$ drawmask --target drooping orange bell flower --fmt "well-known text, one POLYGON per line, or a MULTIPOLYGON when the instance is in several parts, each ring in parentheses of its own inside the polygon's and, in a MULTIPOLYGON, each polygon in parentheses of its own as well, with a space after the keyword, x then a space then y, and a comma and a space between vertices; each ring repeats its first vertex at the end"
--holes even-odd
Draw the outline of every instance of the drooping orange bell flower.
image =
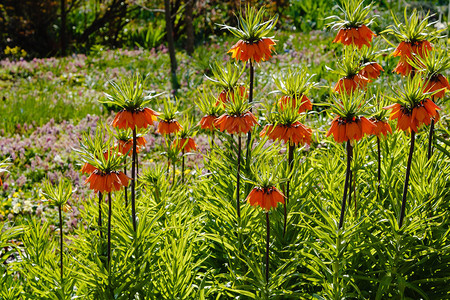
POLYGON ((391 127, 388 122, 382 121, 374 118, 370 118, 372 119, 368 119, 376 126, 373 127, 372 132, 375 136, 379 137, 382 135, 387 136, 387 134, 388 132, 392 134, 392 130, 391 127))
POLYGON ((211 131, 215 130, 214 122, 217 118, 216 116, 212 115, 208 115, 203 117, 202 118, 198 124, 200 125, 201 129, 205 129, 211 131))
MULTIPOLYGON (((132 149, 133 145, 133 140, 131 139, 127 141, 121 140, 119 140, 118 147, 119 152, 123 155, 124 154, 128 153, 128 156, 132 156, 132 151, 129 150, 132 149)), ((142 137, 137 137, 136 142, 136 152, 139 153, 141 148, 145 146, 146 142, 145 138, 141 136, 142 137)))
POLYGON ((364 66, 364 67, 360 72, 359 74, 364 77, 369 79, 369 80, 378 78, 380 75, 382 70, 383 72, 384 70, 382 67, 382 66, 375 62, 373 62, 364 66))
POLYGON ((178 150, 186 152, 195 151, 197 150, 197 146, 193 138, 179 138, 181 139, 176 139, 172 142, 172 146, 177 148, 178 150))
POLYGON ((352 44, 356 46, 360 49, 365 45, 369 48, 373 37, 377 35, 371 31, 365 24, 358 27, 341 28, 338 33, 336 37, 333 41, 335 43, 341 43, 347 46, 352 44))
POLYGON ((368 78, 359 73, 355 75, 350 77, 344 77, 340 79, 337 83, 334 88, 334 91, 340 93, 344 91, 348 94, 352 93, 353 92, 357 89, 359 88, 364 89, 366 88, 368 82, 368 78))
POLYGON ((238 116, 224 114, 216 119, 214 122, 214 126, 222 132, 226 130, 230 134, 244 134, 248 133, 257 122, 256 117, 249 110, 248 112, 238 116))
POLYGON ((439 74, 435 76, 430 77, 432 78, 426 82, 426 85, 424 89, 424 92, 432 92, 439 91, 432 95, 436 98, 443 98, 445 94, 446 91, 450 91, 450 85, 448 81, 443 75, 439 74))
POLYGON ((404 76, 408 76, 414 68, 409 64, 408 59, 411 60, 415 54, 423 58, 427 53, 427 52, 432 50, 432 46, 430 42, 423 40, 424 41, 408 42, 402 41, 399 45, 395 50, 393 54, 394 57, 401 57, 396 67, 393 71, 404 76))
POLYGON ((344 142, 351 140, 359 141, 365 134, 371 134, 375 125, 365 117, 354 117, 350 120, 336 116, 333 120, 330 128, 326 135, 327 137, 333 134, 335 141, 339 143, 344 142))
POLYGON ((276 208, 279 203, 285 203, 283 194, 277 188, 272 186, 267 188, 255 187, 252 190, 249 194, 246 199, 251 205, 256 207, 259 206, 268 212, 272 208, 276 208))
POLYGON ((273 125, 266 125, 262 131, 261 130, 260 136, 262 137, 266 135, 272 140, 281 140, 292 145, 307 144, 309 145, 311 140, 312 130, 308 128, 301 123, 297 121, 295 123, 288 125, 277 124, 273 125))
POLYGON ((119 191, 122 186, 128 186, 130 178, 120 171, 115 171, 108 173, 104 173, 98 170, 96 170, 86 179, 85 184, 90 183, 89 188, 97 192, 105 193, 109 193, 113 191, 119 191))
POLYGON ((306 111, 307 110, 312 110, 312 104, 310 100, 306 95, 302 94, 301 96, 297 97, 292 97, 285 95, 280 98, 278 102, 278 105, 279 103, 281 109, 283 110, 287 107, 288 103, 291 103, 292 107, 296 107, 297 105, 297 98, 299 98, 300 102, 299 108, 298 109, 298 113, 301 113, 306 111))
POLYGON ((167 121, 161 120, 158 125, 157 131, 155 132, 165 135, 176 133, 182 129, 182 127, 179 123, 178 121, 174 120, 167 121))
POLYGON ((146 128, 150 125, 153 125, 153 122, 157 120, 158 113, 149 108, 144 108, 138 111, 133 111, 131 112, 126 110, 122 110, 117 113, 111 125, 120 129, 124 129, 131 128, 129 129, 140 128, 146 128))
POLYGON ((240 40, 234 45, 232 47, 227 53, 232 53, 232 58, 243 61, 251 60, 256 62, 265 61, 272 57, 271 52, 274 48, 275 42, 270 38, 261 38, 260 40, 250 43, 246 41, 240 40))
POLYGON ((427 99, 420 102, 415 106, 411 109, 398 103, 393 104, 383 108, 386 109, 392 109, 389 120, 397 119, 397 129, 405 131, 413 131, 417 133, 419 128, 422 124, 429 125, 432 119, 439 120, 439 115, 438 111, 440 109, 432 100, 427 99))

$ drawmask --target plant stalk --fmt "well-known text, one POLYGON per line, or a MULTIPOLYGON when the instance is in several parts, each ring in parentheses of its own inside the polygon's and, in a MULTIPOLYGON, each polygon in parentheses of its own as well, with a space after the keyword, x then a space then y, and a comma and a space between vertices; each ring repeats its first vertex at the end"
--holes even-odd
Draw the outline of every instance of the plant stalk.
POLYGON ((287 226, 287 206, 289 202, 290 192, 290 188, 291 174, 293 166, 293 158, 295 146, 289 142, 288 151, 288 158, 289 174, 286 186, 286 197, 284 207, 284 221, 283 236, 284 238, 287 226))
POLYGON ((404 185, 402 201, 401 210, 398 222, 399 229, 401 228, 403 224, 403 220, 405 215, 406 203, 408 187, 409 180, 413 155, 415 142, 415 132, 411 130, 411 141, 410 150, 408 158, 407 166, 404 185))
POLYGON ((241 216, 240 211, 240 175, 241 155, 241 135, 238 135, 238 148, 237 167, 237 186, 236 184, 237 191, 237 195, 236 206, 237 212, 238 224, 240 227, 240 220, 241 216))
POLYGON ((350 141, 349 139, 347 142, 347 165, 345 182, 344 189, 343 197, 341 207, 340 219, 339 224, 339 229, 343 227, 345 208, 346 204, 347 192, 349 184, 349 182, 351 163, 353 153, 352 148, 350 141))
MULTIPOLYGON (((125 203, 125 207, 128 207, 128 201, 127 186, 124 186, 124 195, 125 203)), ((127 175, 126 162, 126 157, 124 163, 125 164, 124 169, 124 174, 127 175)))
POLYGON ((381 142, 379 137, 377 135, 377 151, 378 167, 377 176, 378 182, 378 186, 377 188, 379 197, 381 198, 381 161, 381 142))
POLYGON ((131 172, 132 177, 131 186, 131 196, 132 216, 132 222, 134 231, 136 232, 136 219, 135 202, 136 192, 135 194, 136 182, 136 162, 137 156, 136 145, 137 141, 136 134, 136 125, 133 129, 133 142, 132 163, 132 168, 131 172))
POLYGON ((110 271, 111 252, 111 223, 112 209, 112 205, 111 192, 109 192, 108 195, 108 204, 109 208, 108 213, 108 235, 107 254, 108 270, 110 271))
MULTIPOLYGON (((252 60, 250 59, 250 78, 249 97, 249 103, 251 103, 253 102, 253 98, 254 80, 254 66, 252 60)), ((247 144, 246 157, 247 163, 249 160, 251 145, 251 131, 249 131, 247 137, 247 144)), ((249 110, 252 111, 252 109, 249 110)))
POLYGON ((63 240, 62 221, 62 212, 61 205, 58 205, 59 219, 60 240, 60 270, 61 282, 61 286, 63 286, 63 276, 64 278, 63 271, 63 240))
POLYGON ((99 205, 98 210, 98 224, 100 236, 101 239, 103 237, 102 232, 102 207, 101 209, 102 199, 103 197, 101 192, 98 192, 98 200, 99 205))
POLYGON ((184 183, 185 175, 184 177, 185 167, 185 151, 183 148, 182 153, 182 183, 184 183))
POLYGON ((429 161, 430 160, 432 155, 432 147, 434 136, 434 132, 435 122, 433 118, 431 121, 429 134, 428 147, 428 153, 427 157, 429 161))
POLYGON ((268 286, 269 280, 269 251, 270 233, 270 224, 269 217, 269 213, 267 210, 266 215, 266 227, 267 231, 266 238, 266 268, 265 272, 266 278, 266 283, 268 286))

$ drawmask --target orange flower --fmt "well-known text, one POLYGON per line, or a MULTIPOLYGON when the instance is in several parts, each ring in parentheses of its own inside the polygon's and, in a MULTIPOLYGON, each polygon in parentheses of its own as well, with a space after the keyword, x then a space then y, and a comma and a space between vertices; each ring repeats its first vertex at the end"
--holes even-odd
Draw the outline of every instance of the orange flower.
POLYGON ((408 59, 413 59, 413 55, 419 55, 420 57, 424 57, 428 51, 432 51, 432 46, 430 42, 423 40, 425 41, 409 42, 402 41, 399 45, 395 50, 393 54, 394 57, 400 56, 400 59, 396 67, 393 71, 404 76, 408 76, 411 72, 413 68, 408 62, 408 59))
POLYGON ((98 169, 96 168, 90 164, 89 163, 85 163, 82 168, 81 171, 82 173, 89 174, 93 173, 93 172, 98 169))
POLYGON ((266 125, 259 135, 262 137, 266 135, 271 139, 275 140, 277 139, 282 140, 286 143, 289 143, 294 145, 303 144, 308 144, 309 146, 311 140, 312 130, 308 128, 298 121, 290 125, 282 125, 278 124, 274 126, 275 125, 266 125))
MULTIPOLYGON (((301 113, 312 109, 312 104, 310 100, 306 95, 302 94, 299 98, 300 98, 300 105, 297 113, 301 113)), ((289 102, 291 103, 292 107, 296 107, 297 105, 297 97, 292 97, 285 95, 279 99, 278 104, 279 104, 281 109, 284 110, 289 102)))
POLYGON ((406 131, 406 130, 418 132, 418 128, 423 124, 428 125, 431 123, 431 119, 435 119, 436 121, 439 119, 439 115, 438 110, 441 110, 434 102, 429 99, 427 99, 417 104, 414 108, 410 109, 397 103, 383 108, 386 109, 392 109, 389 120, 397 119, 397 129, 401 130, 406 131))
POLYGON ((272 57, 271 52, 274 48, 275 42, 270 38, 263 38, 255 42, 249 43, 240 39, 234 46, 233 44, 232 48, 226 53, 232 53, 232 58, 235 58, 237 60, 246 61, 250 59, 259 63, 261 60, 265 61, 272 57))
POLYGON ((381 73, 381 71, 385 71, 384 70, 378 63, 373 62, 364 66, 364 68, 358 73, 362 76, 370 80, 371 79, 375 79, 379 77, 381 73))
POLYGON ((257 122, 256 118, 251 112, 247 112, 239 116, 231 116, 224 114, 216 119, 214 122, 214 126, 222 132, 226 130, 230 134, 239 134, 244 133, 244 134, 248 133, 257 122))
POLYGON ((436 98, 443 98, 445 94, 446 91, 450 90, 450 85, 448 81, 443 75, 439 74, 435 76, 432 76, 430 80, 429 81, 428 80, 424 89, 424 92, 432 92, 440 90, 440 91, 435 93, 433 96, 436 98))
POLYGON ((284 204, 284 196, 276 187, 272 187, 266 188, 254 187, 248 196, 246 200, 253 206, 259 206, 267 211, 268 211, 272 208, 276 208, 279 202, 280 203, 284 204))
MULTIPOLYGON (((120 153, 123 154, 129 153, 128 154, 128 156, 132 156, 132 151, 130 151, 133 145, 133 140, 131 139, 127 141, 119 140, 118 148, 120 153)), ((140 152, 140 148, 145 146, 146 142, 145 138, 143 137, 137 137, 136 142, 136 152, 138 153, 140 152)))
POLYGON ((370 121, 375 125, 372 130, 372 134, 376 135, 378 137, 382 136, 380 135, 382 134, 385 136, 387 136, 387 132, 392 133, 392 130, 388 122, 383 121, 375 119, 376 118, 371 118, 370 121))
POLYGON ((119 171, 114 171, 106 174, 97 170, 96 170, 86 179, 85 184, 90 183, 89 188, 96 192, 109 193, 113 191, 119 191, 122 186, 128 186, 130 178, 126 176, 123 172, 119 171))
POLYGON ((193 138, 181 138, 173 141, 172 144, 173 147, 177 147, 180 151, 190 152, 192 149, 193 151, 197 150, 197 146, 193 138))
MULTIPOLYGON (((89 174, 93 173, 93 172, 98 169, 96 168, 90 164, 89 163, 85 163, 82 168, 81 171, 82 173, 89 174)), ((108 151, 103 151, 103 155, 105 159, 108 159, 108 151)))
POLYGON ((337 43, 341 43, 347 46, 351 44, 355 45, 360 49, 365 45, 370 48, 370 43, 372 40, 373 36, 377 36, 365 25, 358 26, 360 27, 344 28, 340 29, 336 37, 333 42, 337 43))
POLYGON ((326 135, 327 137, 333 134, 335 141, 339 143, 348 141, 349 140, 353 140, 357 141, 361 139, 365 134, 371 134, 375 125, 365 117, 353 117, 350 121, 340 117, 341 116, 336 116, 333 120, 330 128, 326 135))
POLYGON ((350 77, 344 77, 340 79, 337 83, 334 88, 334 91, 341 93, 344 89, 348 95, 349 94, 354 91, 358 88, 365 89, 369 78, 363 77, 360 73, 350 77))
POLYGON ((173 120, 167 121, 161 120, 158 125, 157 131, 156 132, 164 135, 165 134, 169 134, 176 133, 181 130, 182 126, 177 122, 179 121, 173 120))
POLYGON ((432 50, 432 46, 430 42, 423 40, 424 41, 408 42, 402 41, 395 50, 393 54, 394 57, 408 58, 412 59, 414 54, 421 56, 419 57, 424 57, 424 55, 428 53, 426 52, 432 50))
POLYGON ((211 131, 215 130, 214 123, 214 122, 217 118, 216 116, 212 115, 208 115, 203 117, 202 118, 199 123, 199 124, 202 130, 203 129, 209 130, 211 131))
MULTIPOLYGON (((234 91, 232 90, 228 90, 224 89, 219 95, 218 99, 215 105, 217 106, 218 105, 221 103, 223 103, 224 104, 229 102, 230 100, 229 94, 231 97, 232 101, 234 101, 234 91)), ((240 85, 239 88, 240 96, 242 97, 246 96, 248 99, 248 95, 246 89, 247 88, 243 85, 240 85)))
POLYGON ((123 110, 119 111, 113 121, 112 124, 113 127, 117 127, 120 129, 125 129, 129 128, 134 129, 135 127, 139 129, 140 128, 146 128, 150 125, 153 125, 153 122, 157 120, 158 113, 154 111, 149 108, 145 108, 138 111, 129 112, 131 111, 123 110))

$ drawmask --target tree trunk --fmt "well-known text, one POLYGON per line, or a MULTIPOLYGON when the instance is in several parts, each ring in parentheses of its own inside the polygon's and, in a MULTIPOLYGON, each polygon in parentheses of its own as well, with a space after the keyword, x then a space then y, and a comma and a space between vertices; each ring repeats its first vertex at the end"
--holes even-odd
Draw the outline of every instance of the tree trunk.
POLYGON ((186 31, 187 38, 186 45, 186 49, 187 53, 191 56, 194 51, 194 38, 193 15, 193 9, 195 2, 195 0, 188 0, 186 3, 185 13, 186 31))
POLYGON ((166 31, 168 45, 169 53, 171 64, 171 72, 172 84, 173 94, 175 95, 178 88, 177 76, 176 73, 177 67, 177 63, 175 53, 175 48, 173 35, 173 31, 171 17, 170 0, 164 0, 165 9, 166 31))
POLYGON ((60 30, 61 48, 61 56, 65 56, 66 55, 67 47, 67 40, 66 31, 67 27, 66 20, 66 0, 62 0, 60 1, 61 9, 61 26, 60 30))

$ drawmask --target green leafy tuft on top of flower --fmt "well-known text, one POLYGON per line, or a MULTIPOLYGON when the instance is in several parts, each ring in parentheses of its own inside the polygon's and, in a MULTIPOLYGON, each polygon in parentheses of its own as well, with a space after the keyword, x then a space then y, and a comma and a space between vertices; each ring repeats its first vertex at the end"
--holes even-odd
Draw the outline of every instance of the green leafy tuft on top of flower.
POLYGON ((290 68, 286 74, 278 74, 278 76, 273 76, 273 79, 278 89, 275 93, 281 93, 292 98, 299 98, 303 95, 305 95, 317 84, 311 81, 314 75, 309 75, 305 69, 301 69, 300 71, 292 71, 290 68))
POLYGON ((397 88, 395 89, 391 87, 392 91, 397 95, 395 96, 391 96, 385 95, 391 101, 399 104, 406 109, 411 110, 416 107, 424 101, 431 98, 432 95, 437 92, 426 92, 425 87, 423 80, 418 73, 416 76, 410 77, 404 82, 402 84, 402 89, 397 88))
POLYGON ((343 119, 351 120, 355 117, 364 116, 367 109, 367 97, 366 93, 355 91, 356 92, 344 93, 339 93, 341 94, 333 93, 331 96, 330 111, 338 116, 343 119))
POLYGON ((219 62, 215 61, 214 63, 210 65, 213 77, 204 76, 209 80, 215 85, 221 89, 227 91, 231 90, 237 87, 240 78, 245 70, 245 63, 240 69, 236 64, 231 62, 227 62, 226 66, 222 66, 219 62))
POLYGON ((372 10, 372 3, 364 7, 364 0, 343 0, 340 6, 339 5, 339 10, 343 13, 344 17, 342 18, 339 16, 331 16, 326 19, 336 19, 328 24, 332 29, 339 30, 343 28, 356 28, 362 25, 369 25, 372 21, 373 17, 372 19, 367 18, 369 14, 372 10))
POLYGON ((224 111, 223 106, 221 105, 217 105, 217 99, 214 95, 211 90, 205 87, 202 90, 198 89, 198 96, 195 101, 195 103, 204 115, 209 116, 214 116, 216 117, 221 115, 224 111))
POLYGON ((43 194, 47 197, 49 201, 58 206, 63 206, 67 204, 68 200, 70 200, 72 196, 72 185, 69 181, 64 178, 61 178, 57 186, 52 185, 49 180, 45 181, 43 185, 43 194))
POLYGON ((154 91, 150 92, 150 91, 145 90, 146 79, 143 79, 137 72, 133 77, 124 79, 118 82, 112 81, 108 81, 111 87, 111 91, 109 93, 105 93, 106 99, 98 100, 102 103, 114 105, 121 107, 124 110, 131 112, 137 111, 141 109, 146 105, 152 101, 152 99, 162 94, 163 93, 151 95, 154 91))
POLYGON ((265 12, 264 6, 257 11, 257 10, 249 5, 248 4, 246 12, 244 17, 242 13, 239 14, 238 19, 238 27, 234 27, 223 24, 220 28, 228 30, 234 35, 240 39, 249 43, 253 43, 258 41, 268 36, 277 23, 278 16, 273 17, 263 23, 263 16, 265 12))

